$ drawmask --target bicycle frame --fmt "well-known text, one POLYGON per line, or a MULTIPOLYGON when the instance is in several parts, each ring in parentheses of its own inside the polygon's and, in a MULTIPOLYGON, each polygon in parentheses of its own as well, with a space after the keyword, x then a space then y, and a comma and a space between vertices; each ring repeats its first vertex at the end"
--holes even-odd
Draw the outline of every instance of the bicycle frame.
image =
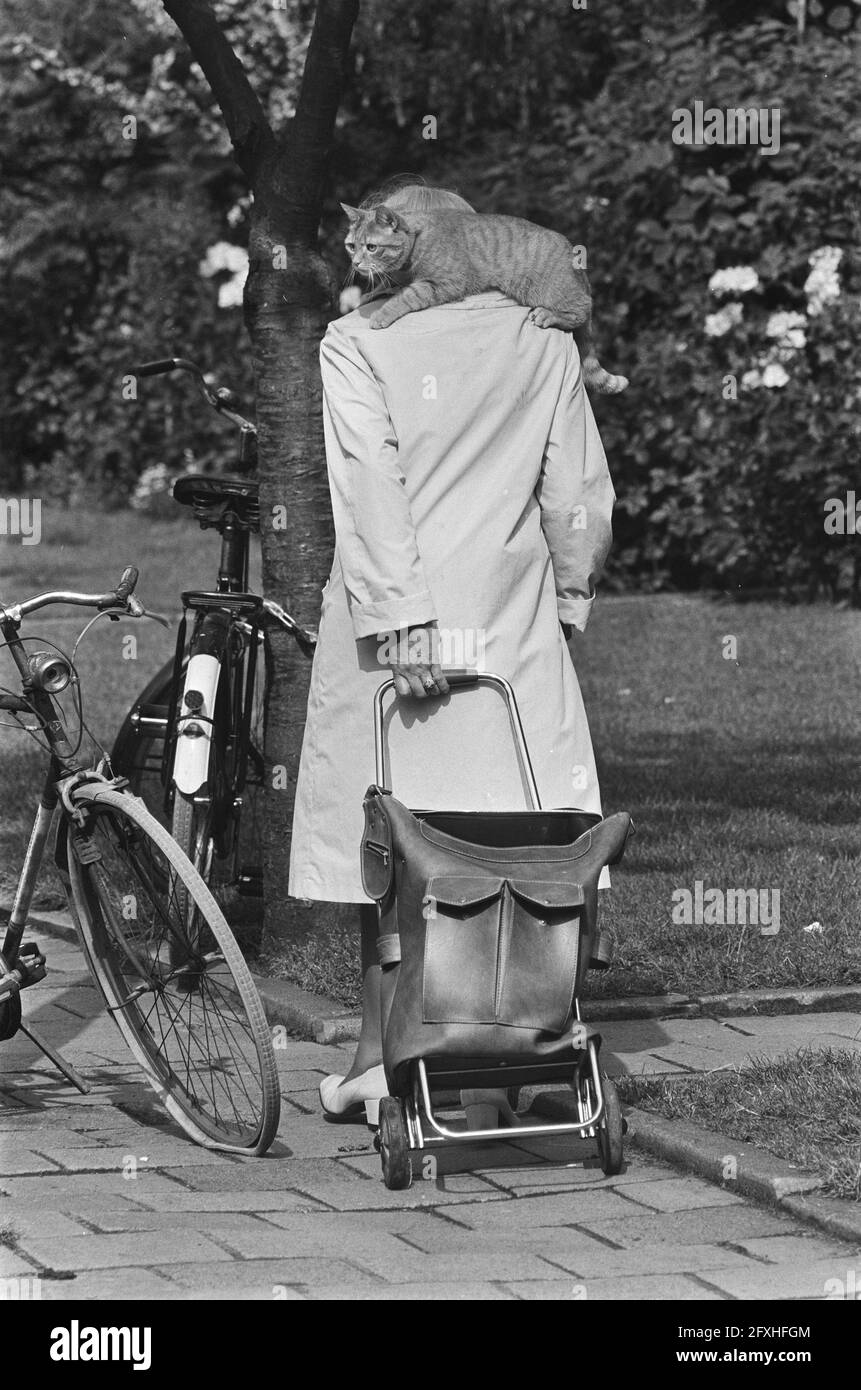
MULTIPOLYGON (((48 741, 50 752, 48 769, 31 831, 0 953, 0 1013, 15 1006, 22 990, 44 978, 47 972, 45 956, 31 942, 31 949, 22 949, 23 938, 40 870, 58 805, 65 800, 71 785, 81 778, 89 780, 102 776, 94 770, 86 771, 67 740, 55 701, 49 693, 34 684, 30 663, 20 636, 20 617, 0 608, 0 632, 22 679, 23 696, 0 695, 0 709, 14 713, 35 714, 48 741)), ((87 1093, 90 1088, 72 1065, 29 1024, 22 1023, 18 1004, 17 1025, 40 1049, 81 1093, 87 1093)))
POLYGON ((30 838, 0 956, 7 969, 15 966, 45 848, 59 798, 58 783, 65 777, 71 777, 83 770, 65 736, 57 707, 51 695, 32 686, 30 665, 19 633, 20 623, 7 614, 0 621, 0 631, 22 679, 25 696, 19 699, 14 696, 0 696, 0 708, 17 713, 36 713, 51 748, 50 762, 30 838))
MULTIPOLYGON (((183 613, 171 669, 160 672, 128 713, 115 742, 116 765, 139 788, 137 777, 158 778, 159 787, 150 786, 149 796, 188 854, 207 878, 213 857, 221 862, 222 884, 226 860, 235 853, 231 882, 244 894, 261 877, 256 873, 246 875, 239 861, 243 793, 252 780, 248 767, 262 771, 262 745, 255 740, 255 688, 258 651, 263 649, 267 617, 291 633, 307 656, 312 656, 317 634, 301 627, 279 604, 249 591, 250 532, 259 529, 259 504, 254 483, 226 474, 186 475, 175 483, 174 498, 190 507, 203 529, 218 529, 221 541, 216 587, 182 593, 183 613), (132 747, 136 736, 143 741, 144 761, 139 763, 132 747)), ((181 371, 193 377, 202 396, 213 409, 239 427, 239 448, 230 471, 246 475, 256 463, 256 427, 236 410, 236 398, 225 388, 214 389, 198 365, 185 358, 167 358, 137 366, 134 374, 146 377, 181 371)))

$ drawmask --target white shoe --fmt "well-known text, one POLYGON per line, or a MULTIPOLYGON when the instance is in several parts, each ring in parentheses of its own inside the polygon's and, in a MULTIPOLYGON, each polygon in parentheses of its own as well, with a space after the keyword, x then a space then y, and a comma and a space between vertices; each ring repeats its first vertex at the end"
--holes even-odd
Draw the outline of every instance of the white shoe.
POLYGON ((334 1120, 347 1121, 357 1118, 364 1109, 368 1126, 377 1127, 379 1122, 379 1103, 388 1093, 384 1068, 381 1063, 347 1082, 342 1076, 332 1075, 325 1077, 319 1087, 320 1102, 325 1115, 334 1120))

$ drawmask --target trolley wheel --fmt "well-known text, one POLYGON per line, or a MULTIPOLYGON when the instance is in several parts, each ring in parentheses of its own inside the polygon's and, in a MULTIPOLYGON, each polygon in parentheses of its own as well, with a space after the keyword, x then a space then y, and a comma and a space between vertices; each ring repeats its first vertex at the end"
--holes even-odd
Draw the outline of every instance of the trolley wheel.
POLYGON ((412 1183, 412 1168, 409 1141, 402 1102, 392 1097, 386 1097, 380 1101, 380 1151, 383 1179, 387 1188, 391 1190, 401 1190, 409 1188, 412 1183))
POLYGON ((597 1146, 603 1172, 608 1176, 616 1175, 621 1171, 623 1160, 623 1135, 626 1128, 615 1083, 602 1072, 601 1077, 602 1090, 604 1101, 604 1113, 597 1132, 597 1146))

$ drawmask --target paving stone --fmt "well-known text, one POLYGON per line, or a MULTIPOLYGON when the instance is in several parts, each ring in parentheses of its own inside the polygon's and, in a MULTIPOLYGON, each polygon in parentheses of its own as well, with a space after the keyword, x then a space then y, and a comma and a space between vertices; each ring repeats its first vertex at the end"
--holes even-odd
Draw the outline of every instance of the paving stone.
MULTIPOLYGON (((358 1180, 352 1183, 339 1182, 302 1182, 297 1189, 300 1193, 313 1197, 323 1205, 335 1210, 356 1211, 458 1206, 464 1204, 464 1194, 454 1191, 448 1191, 441 1184, 418 1181, 405 1191, 388 1191, 383 1183, 358 1180)), ((510 1200, 508 1194, 488 1186, 486 1191, 475 1195, 474 1205, 510 1200)))
POLYGON ((366 1240, 373 1242, 380 1234, 396 1237, 409 1245, 423 1248, 425 1233, 441 1226, 458 1231, 462 1229, 439 1219, 433 1207, 428 1209, 380 1210, 353 1212, 325 1212, 319 1209, 313 1212, 267 1212, 261 1214, 261 1222, 304 1238, 309 1231, 319 1229, 325 1238, 331 1238, 341 1230, 363 1233, 366 1240))
POLYGON ((67 1146, 63 1145, 39 1148, 41 1152, 55 1163, 68 1171, 123 1170, 131 1159, 137 1163, 139 1172, 146 1165, 150 1170, 208 1166, 231 1166, 232 1160, 217 1152, 204 1150, 187 1139, 165 1143, 145 1133, 137 1136, 136 1143, 128 1142, 113 1145, 67 1146))
POLYGON ((664 1242, 686 1244, 714 1243, 720 1241, 739 1241, 749 1237, 776 1235, 796 1229, 790 1219, 744 1202, 737 1206, 712 1206, 675 1212, 641 1215, 633 1205, 614 1212, 615 1220, 599 1219, 586 1215, 577 1223, 591 1232, 616 1244, 631 1247, 643 1242, 653 1246, 664 1242))
POLYGON ((740 1250, 715 1244, 644 1244, 628 1248, 614 1248, 596 1240, 586 1246, 587 1232, 576 1231, 567 1249, 561 1233, 549 1233, 543 1242, 534 1237, 529 1242, 540 1246, 546 1261, 581 1279, 625 1277, 631 1275, 691 1273, 706 1273, 713 1269, 746 1268, 755 1262, 740 1250))
MULTIPOLYGON (((257 1289, 261 1299, 274 1299, 273 1289, 282 1286, 289 1288, 329 1284, 372 1287, 378 1294, 386 1285, 370 1271, 344 1260, 299 1257, 283 1259, 235 1261, 224 1267, 224 1277, 216 1282, 224 1289, 257 1289)), ((212 1271, 199 1264, 179 1264, 170 1268, 170 1277, 177 1283, 189 1288, 203 1288, 215 1282, 212 1271)))
POLYGON ((719 1291, 710 1289, 683 1274, 671 1275, 616 1277, 612 1279, 597 1279, 577 1282, 573 1285, 517 1282, 505 1285, 519 1298, 528 1300, 549 1299, 561 1299, 567 1301, 614 1301, 649 1300, 720 1301, 723 1296, 719 1291))
MULTIPOLYGON (((0 1133, 0 1156, 8 1152, 14 1152, 17 1144, 26 1144, 44 1156, 52 1146, 60 1146, 64 1148, 85 1148, 101 1142, 92 1138, 87 1132, 57 1125, 44 1121, 39 1125, 15 1132, 0 1133)), ((2 1169, 2 1156, 0 1158, 0 1169, 2 1169)))
MULTIPOLYGON (((325 1211, 329 1207, 304 1194, 282 1190, 267 1192, 198 1192, 180 1189, 174 1185, 171 1192, 160 1192, 149 1201, 148 1196, 149 1188, 134 1195, 139 1208, 175 1213, 227 1212, 306 1211, 325 1211)), ((121 1212, 127 1208, 118 1208, 121 1212)))
POLYGON ((120 1172, 107 1171, 100 1173, 97 1184, 91 1174, 53 1172, 46 1176, 2 1178, 2 1188, 15 1202, 25 1206, 51 1207, 63 1211, 83 1211, 92 1205, 98 1210, 100 1202, 106 1210, 116 1209, 107 1204, 115 1199, 121 1203, 128 1197, 132 1202, 145 1199, 151 1202, 159 1202, 170 1197, 176 1190, 176 1185, 157 1173, 148 1173, 144 1170, 133 1180, 125 1180, 120 1172))
POLYGON ((694 1177, 679 1176, 672 1178, 642 1183, 630 1182, 624 1189, 625 1196, 660 1212, 672 1212, 717 1206, 744 1205, 743 1198, 727 1190, 694 1177))
MULTIPOLYGON (((428 1183, 447 1193, 482 1194, 494 1190, 494 1181, 491 1174, 484 1176, 471 1171, 446 1172, 443 1163, 436 1167, 437 1153, 415 1154, 413 1161, 415 1183, 428 1183)), ((382 1182, 380 1156, 374 1153, 367 1156, 345 1157, 340 1160, 348 1169, 378 1182, 382 1182)))
MULTIPOLYGON (((208 1302, 217 1301, 236 1302, 241 1301, 258 1302, 269 1298, 272 1302, 293 1301, 308 1301, 312 1295, 284 1285, 279 1286, 277 1298, 253 1281, 247 1288, 233 1286, 225 1288, 212 1284, 203 1284, 186 1288, 172 1284, 170 1296, 171 1301, 183 1301, 208 1302)), ((358 1296, 352 1289, 350 1296, 358 1296)))
POLYGON ((328 1186, 343 1184, 352 1187, 372 1186, 370 1182, 332 1158, 279 1160, 270 1155, 262 1159, 232 1162, 223 1167, 185 1166, 180 1169, 169 1168, 163 1169, 164 1177, 174 1177, 182 1186, 200 1192, 236 1191, 240 1192, 290 1190, 302 1187, 305 1180, 320 1180, 328 1186))
MULTIPOLYGON (((310 1068, 299 1066, 288 1052, 284 1058, 280 1060, 278 1069, 283 1089, 289 1089, 290 1093, 309 1091, 314 1093, 318 1114, 319 1106, 317 1095, 320 1083, 327 1072, 322 1068, 310 1068)), ((276 1060, 278 1060, 278 1049, 276 1049, 276 1060)))
POLYGON ((253 1231, 236 1229, 219 1236, 221 1243, 241 1258, 258 1260, 303 1258, 346 1259, 365 1265, 365 1255, 372 1251, 375 1271, 384 1277, 377 1265, 395 1267, 406 1257, 420 1262, 424 1257, 421 1253, 379 1230, 370 1232, 359 1219, 351 1223, 342 1215, 337 1222, 323 1223, 322 1218, 315 1215, 300 1230, 294 1225, 283 1228, 271 1227, 267 1229, 260 1224, 253 1231))
POLYGON ((25 1254, 17 1250, 12 1250, 4 1246, 0 1246, 0 1278, 12 1278, 33 1275, 38 1272, 36 1262, 31 1262, 25 1254))
POLYGON ((275 1050, 275 1057, 280 1071, 307 1069, 324 1075, 335 1074, 346 1074, 351 1064, 353 1052, 353 1047, 340 1047, 336 1045, 319 1044, 308 1041, 291 1040, 287 1048, 275 1050))
POLYGON ((454 1265, 449 1255, 425 1254, 403 1246, 398 1254, 378 1254, 376 1249, 366 1251, 359 1261, 361 1265, 389 1283, 397 1284, 419 1282, 432 1284, 441 1283, 454 1274, 458 1280, 475 1281, 534 1279, 554 1277, 553 1268, 538 1254, 510 1243, 507 1248, 460 1250, 454 1265))
POLYGON ((351 1125, 335 1126, 328 1124, 317 1116, 290 1114, 282 1123, 279 1133, 279 1140, 283 1147, 285 1157, 304 1159, 328 1159, 338 1154, 362 1156, 366 1155, 375 1158, 378 1170, 380 1165, 379 1157, 373 1150, 371 1133, 364 1124, 360 1127, 351 1125))
POLYGON ((526 1196, 517 1199, 508 1197, 501 1203, 470 1204, 447 1208, 446 1216, 475 1229, 486 1229, 491 1226, 499 1230, 517 1230, 548 1226, 573 1225, 594 1227, 596 1222, 606 1222, 628 1216, 631 1211, 641 1210, 611 1190, 602 1190, 548 1195, 526 1196))
POLYGON ((556 1228, 546 1227, 531 1231, 516 1231, 516 1242, 509 1231, 471 1229, 449 1221, 436 1219, 425 1223, 424 1227, 413 1231, 395 1233, 407 1248, 423 1253, 450 1257, 454 1268, 462 1254, 480 1252, 506 1252, 514 1246, 560 1264, 567 1270, 600 1261, 608 1247, 589 1234, 564 1226, 556 1228))
POLYGON ((834 1257, 842 1257, 851 1261, 856 1251, 849 1245, 824 1235, 818 1235, 812 1230, 807 1234, 788 1233, 784 1235, 745 1239, 738 1242, 739 1246, 755 1259, 781 1264, 796 1262, 802 1263, 834 1257))
POLYGON ((48 1238, 28 1238, 21 1241, 21 1247, 35 1262, 57 1269, 81 1271, 135 1264, 148 1266, 186 1262, 192 1257, 209 1262, 230 1260, 231 1256, 203 1234, 174 1229, 170 1231, 136 1233, 131 1241, 124 1235, 98 1235, 89 1233, 84 1235, 48 1238))
POLYGON ((88 1226, 64 1213, 49 1209, 33 1208, 17 1206, 14 1213, 10 1213, 9 1222, 18 1237, 47 1237, 81 1235, 88 1231, 88 1226))
POLYGON ((175 1210, 146 1210, 130 1208, 123 1212, 108 1213, 94 1217, 89 1224, 101 1234, 166 1230, 175 1231, 179 1229, 217 1236, 223 1243, 230 1244, 230 1233, 243 1232, 249 1236, 266 1230, 267 1226, 253 1212, 221 1211, 208 1210, 192 1212, 184 1211, 179 1220, 175 1210))
POLYGON ((41 1290, 43 1300, 70 1300, 115 1301, 138 1300, 175 1300, 178 1292, 177 1285, 159 1271, 132 1265, 122 1268, 114 1268, 80 1272, 71 1280, 42 1280, 41 1290))
POLYGON ((383 1294, 377 1287, 327 1286, 314 1286, 305 1291, 309 1299, 324 1301, 380 1301, 383 1297, 386 1302, 395 1301, 512 1301, 515 1297, 505 1285, 488 1282, 464 1282, 459 1279, 453 1279, 431 1284, 421 1282, 387 1286, 383 1294))
POLYGON ((17 1148, 5 1140, 0 1147, 0 1181, 16 1175, 37 1174, 57 1172, 61 1166, 44 1155, 29 1148, 17 1148))
POLYGON ((765 1015, 747 1015, 726 1020, 736 1027, 743 1029, 759 1042, 767 1045, 769 1052, 773 1048, 778 1051, 791 1051, 810 1045, 821 1046, 824 1033, 847 1039, 861 1039, 861 1018, 858 1013, 846 1011, 771 1016, 765 1015))
POLYGON ((711 1271, 705 1276, 710 1284, 736 1299, 823 1299, 830 1295, 838 1298, 845 1289, 854 1300, 861 1285, 861 1259, 850 1260, 836 1255, 827 1259, 801 1263, 766 1265, 754 1262, 749 1265, 711 1271), (841 1291, 835 1294, 835 1286, 841 1291))

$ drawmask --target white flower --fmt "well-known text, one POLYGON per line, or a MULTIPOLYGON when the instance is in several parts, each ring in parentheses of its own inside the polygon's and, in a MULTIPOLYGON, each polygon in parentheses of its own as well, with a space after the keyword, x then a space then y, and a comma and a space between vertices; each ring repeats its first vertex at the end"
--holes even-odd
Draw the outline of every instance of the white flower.
POLYGON ((235 227, 239 225, 243 219, 250 205, 251 200, 249 196, 243 196, 229 209, 226 215, 226 219, 230 227, 235 227))
POLYGON ((771 314, 768 320, 765 331, 767 336, 781 339, 794 330, 803 329, 806 325, 806 319, 804 315, 794 311, 778 311, 771 314))
POLYGON ((706 316, 704 327, 706 335, 712 337, 724 336, 732 327, 741 321, 743 314, 743 306, 738 302, 734 301, 728 303, 715 313, 706 316))
POLYGON ((205 278, 209 278, 223 271, 228 271, 235 275, 247 275, 248 263, 248 255, 245 249, 231 243, 220 241, 208 248, 205 258, 199 265, 199 273, 205 278))
POLYGON ((767 388, 780 388, 786 385, 790 379, 788 374, 783 366, 779 363, 769 363, 764 369, 762 376, 762 384, 767 388))
POLYGON ((137 481, 130 500, 130 504, 133 509, 140 510, 145 509, 152 498, 160 494, 166 494, 172 485, 173 476, 165 463, 157 463, 148 467, 142 472, 137 481))
POLYGON ((708 287, 712 294, 718 297, 729 294, 743 294, 759 288, 759 277, 754 268, 746 266, 735 266, 721 269, 714 272, 709 281, 708 287))
POLYGON ((244 285, 246 276, 244 270, 229 280, 222 283, 218 289, 218 307, 222 309, 241 307, 243 303, 244 285))
POLYGON ((838 298, 840 293, 840 284, 837 270, 843 255, 842 247, 824 246, 814 251, 808 259, 811 269, 804 286, 805 293, 808 297, 808 314, 813 317, 821 313, 826 304, 838 298))
POLYGON ((743 374, 741 384, 743 390, 747 390, 756 389, 762 385, 763 381, 761 373, 756 369, 750 369, 743 374))

